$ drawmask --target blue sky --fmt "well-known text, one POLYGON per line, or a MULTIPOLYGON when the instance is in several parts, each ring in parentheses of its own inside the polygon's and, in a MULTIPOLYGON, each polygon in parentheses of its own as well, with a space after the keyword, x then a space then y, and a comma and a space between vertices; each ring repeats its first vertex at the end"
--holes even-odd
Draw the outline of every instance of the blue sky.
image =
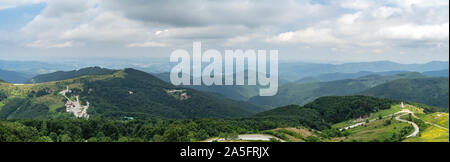
POLYGON ((231 49, 276 49, 280 51, 280 59, 308 62, 353 62, 386 60, 404 63, 420 63, 432 61, 448 61, 449 43, 449 3, 445 0, 342 0, 338 1, 320 0, 286 0, 282 1, 262 0, 233 0, 223 1, 189 0, 182 1, 172 0, 154 0, 148 1, 128 0, 1 0, 0 5, 0 59, 19 60, 47 60, 96 57, 141 59, 167 58, 174 49, 191 49, 193 41, 201 41, 205 48, 212 48, 220 50, 231 49))
POLYGON ((14 31, 23 27, 42 11, 46 6, 45 2, 39 4, 32 4, 28 5, 20 6, 16 8, 12 8, 1 10, 0 11, 0 21, 3 23, 0 23, 0 30, 7 31, 14 31))

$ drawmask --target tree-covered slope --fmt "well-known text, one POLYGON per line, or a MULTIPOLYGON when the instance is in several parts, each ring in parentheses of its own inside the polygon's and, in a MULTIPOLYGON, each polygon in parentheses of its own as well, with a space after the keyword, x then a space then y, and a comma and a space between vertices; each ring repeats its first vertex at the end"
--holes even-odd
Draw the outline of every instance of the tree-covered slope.
POLYGON ((79 70, 67 71, 59 71, 52 73, 39 75, 32 78, 27 82, 30 83, 40 83, 54 81, 64 80, 81 76, 86 75, 100 75, 111 74, 115 72, 117 70, 105 69, 107 68, 94 67, 90 67, 88 68, 84 68, 79 70))
MULTIPOLYGON (((198 85, 182 86, 189 88, 218 95, 218 97, 225 97, 233 100, 246 101, 252 97, 257 96, 259 95, 260 89, 265 87, 254 85, 248 85, 248 72, 246 71, 240 73, 244 73, 244 79, 245 85, 233 85, 234 86, 226 85, 213 85, 209 86, 203 85, 198 85)), ((161 73, 154 75, 163 80, 167 82, 170 82, 170 73, 161 73)), ((279 85, 281 85, 287 83, 287 81, 283 80, 279 80, 279 85)), ((225 81, 225 76, 223 76, 223 84, 225 81)), ((191 75, 191 83, 193 79, 191 75)), ((236 83, 236 80, 234 80, 234 84, 236 83)), ((237 74, 232 74, 235 75, 237 74)), ((259 74, 262 75, 264 74, 259 74)))
POLYGON ((125 69, 125 78, 116 78, 109 80, 103 80, 94 82, 90 82, 84 85, 84 89, 94 89, 91 93, 87 95, 87 99, 93 102, 93 106, 96 107, 94 103, 105 104, 99 107, 98 111, 103 113, 112 115, 119 114, 137 113, 158 114, 162 116, 177 118, 214 117, 230 117, 245 116, 263 110, 259 107, 243 102, 234 101, 226 99, 219 99, 209 94, 190 89, 176 87, 168 83, 162 81, 153 76, 143 72, 131 69, 125 69), (185 90, 189 98, 181 101, 180 99, 167 93, 169 90, 185 90), (129 91, 133 91, 133 95, 129 95, 129 91))
POLYGON ((386 76, 374 75, 370 75, 362 77, 356 79, 336 80, 338 81, 322 82, 298 83, 290 83, 280 86, 277 95, 268 97, 264 97, 260 96, 252 97, 248 102, 261 105, 266 105, 276 107, 283 106, 291 104, 297 104, 302 105, 312 101, 320 97, 325 96, 341 96, 355 94, 376 86, 396 79, 405 78, 421 78, 426 77, 419 73, 412 72, 410 73, 404 73, 393 75, 386 76))
POLYGON ((377 86, 360 93, 360 94, 364 95, 395 99, 400 100, 412 101, 429 105, 438 107, 447 108, 449 107, 449 78, 418 78, 416 79, 402 79, 396 80, 383 84, 377 86))
POLYGON ((73 99, 78 95, 82 105, 90 104, 87 112, 92 116, 99 116, 116 119, 127 117, 144 118, 152 117, 173 118, 200 118, 217 117, 221 118, 232 117, 239 117, 251 115, 257 112, 264 111, 261 108, 244 102, 240 102, 227 99, 221 99, 209 94, 186 88, 176 87, 157 78, 147 73, 131 69, 124 69, 111 74, 101 75, 84 75, 80 77, 64 80, 37 84, 17 85, 6 83, 0 83, 0 94, 5 94, 6 98, 0 101, 0 118, 5 118, 9 119, 18 118, 64 118, 72 116, 65 111, 64 104, 67 100, 59 93, 68 87, 72 92, 66 95, 73 99))
POLYGON ((257 118, 270 118, 275 120, 286 119, 297 120, 301 123, 307 126, 318 129, 323 129, 328 127, 332 124, 351 119, 367 116, 380 110, 389 109, 396 101, 365 96, 334 96, 330 97, 323 97, 319 98, 314 101, 303 106, 295 105, 290 105, 259 113, 254 116, 257 118))

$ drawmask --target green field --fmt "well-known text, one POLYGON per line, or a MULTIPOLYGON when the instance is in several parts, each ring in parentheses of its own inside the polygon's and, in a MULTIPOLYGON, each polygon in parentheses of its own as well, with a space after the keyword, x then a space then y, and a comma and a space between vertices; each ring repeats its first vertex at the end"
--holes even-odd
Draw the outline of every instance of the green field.
POLYGON ((405 140, 405 142, 449 142, 449 115, 448 113, 436 112, 437 113, 427 114, 416 114, 417 117, 422 120, 442 127, 447 128, 448 129, 444 129, 433 125, 428 124, 428 127, 422 132, 420 137, 415 137, 405 140))
POLYGON ((449 113, 435 112, 437 113, 429 114, 416 114, 416 116, 425 121, 428 122, 439 125, 440 126, 444 127, 448 129, 449 127, 449 113))
POLYGON ((361 126, 351 129, 348 130, 349 134, 347 137, 342 137, 330 139, 329 141, 334 142, 340 142, 338 141, 347 142, 377 142, 390 141, 394 135, 397 139, 398 138, 405 135, 402 135, 401 130, 405 128, 406 127, 410 127, 410 125, 406 123, 400 122, 390 118, 386 118, 381 120, 377 120, 366 125, 361 126), (385 125, 387 120, 391 120, 391 123, 389 125, 385 125))
POLYGON ((444 129, 433 126, 429 126, 426 130, 422 132, 420 137, 413 137, 405 140, 405 142, 449 142, 449 131, 444 129))

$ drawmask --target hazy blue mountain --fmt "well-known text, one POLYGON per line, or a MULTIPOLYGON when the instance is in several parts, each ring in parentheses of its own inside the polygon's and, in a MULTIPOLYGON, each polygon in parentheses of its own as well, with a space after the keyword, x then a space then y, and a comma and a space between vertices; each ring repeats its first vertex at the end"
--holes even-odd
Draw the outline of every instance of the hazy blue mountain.
POLYGON ((364 91, 358 94, 392 99, 411 101, 438 107, 447 108, 449 107, 449 78, 444 78, 426 78, 404 79, 400 79, 385 83, 364 91))
POLYGON ((322 74, 339 73, 357 73, 361 71, 377 72, 398 71, 409 71, 420 72, 440 70, 449 68, 449 62, 441 62, 437 61, 431 62, 424 64, 402 64, 386 61, 379 61, 377 62, 366 62, 356 63, 334 64, 325 64, 303 63, 280 63, 279 68, 279 74, 281 78, 291 81, 296 81, 306 77, 317 76, 322 74))
POLYGON ((444 69, 446 70, 431 71, 423 72, 423 74, 431 77, 449 77, 449 69, 444 69))
POLYGON ((296 83, 290 83, 283 85, 279 87, 278 94, 274 96, 268 97, 256 96, 249 99, 250 103, 275 107, 283 106, 293 104, 297 104, 302 105, 312 101, 320 97, 325 96, 341 96, 353 94, 369 89, 381 84, 386 83, 393 80, 404 78, 422 78, 427 77, 419 73, 414 72, 404 73, 393 75, 386 76, 376 75, 371 75, 358 78, 354 79, 349 79, 326 82, 318 82, 296 83))
POLYGON ((71 70, 77 68, 75 65, 65 64, 53 63, 34 61, 10 61, 0 60, 0 69, 12 71, 19 72, 29 75, 33 75, 32 76, 40 74, 44 74, 60 70, 71 70))
POLYGON ((30 76, 26 74, 18 72, 3 70, 0 69, 0 79, 11 83, 24 83, 28 80, 30 76))
POLYGON ((349 79, 353 79, 365 76, 372 75, 378 75, 382 76, 389 75, 393 75, 402 73, 406 73, 408 71, 392 71, 382 72, 378 72, 360 71, 362 72, 352 73, 338 73, 322 74, 317 76, 307 77, 296 81, 297 83, 314 82, 325 82, 339 80, 349 79))

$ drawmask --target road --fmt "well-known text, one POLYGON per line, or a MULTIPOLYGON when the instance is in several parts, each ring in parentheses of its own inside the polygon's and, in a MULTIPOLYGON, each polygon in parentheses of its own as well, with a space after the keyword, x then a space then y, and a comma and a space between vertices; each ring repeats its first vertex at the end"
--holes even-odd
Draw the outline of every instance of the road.
MULTIPOLYGON (((271 135, 259 134, 247 134, 245 135, 240 135, 238 136, 238 140, 251 141, 269 141, 273 138, 281 141, 282 142, 286 142, 276 137, 271 135)), ((211 139, 205 142, 219 141, 223 141, 226 139, 221 138, 219 139, 211 139)))
MULTIPOLYGON (((408 110, 403 110, 396 113, 389 115, 381 117, 384 118, 389 117, 397 115, 399 116, 396 117, 395 119, 401 122, 406 122, 412 125, 413 125, 414 129, 415 129, 413 133, 407 136, 406 138, 414 137, 418 135, 420 130, 417 124, 413 122, 401 119, 400 118, 400 117, 408 114, 412 114, 413 116, 413 117, 417 118, 414 114, 414 113, 408 110), (398 115, 398 114, 402 114, 404 115, 398 115)), ((341 131, 349 129, 360 126, 366 124, 366 122, 362 122, 346 127, 345 127, 339 130, 341 131)), ((447 129, 432 123, 428 123, 435 126, 436 126, 440 128, 447 129)), ((370 123, 377 120, 378 119, 373 119, 368 122, 370 123)))
MULTIPOLYGON (((354 124, 350 126, 345 127, 340 129, 340 131, 346 130, 357 127, 363 125, 367 124, 365 123, 367 122, 361 122, 354 124)), ((412 113, 408 110, 404 110, 400 111, 396 113, 381 117, 384 118, 390 117, 401 113, 412 113)), ((369 120, 369 123, 373 122, 377 120, 377 118, 375 119, 369 120)))
POLYGON ((413 122, 401 119, 400 118, 400 117, 410 114, 414 114, 412 113, 405 113, 407 114, 400 115, 395 118, 397 120, 401 122, 406 122, 412 125, 413 125, 414 129, 415 129, 413 133, 407 136, 406 138, 414 137, 418 135, 419 133, 419 128, 417 124, 413 122))

